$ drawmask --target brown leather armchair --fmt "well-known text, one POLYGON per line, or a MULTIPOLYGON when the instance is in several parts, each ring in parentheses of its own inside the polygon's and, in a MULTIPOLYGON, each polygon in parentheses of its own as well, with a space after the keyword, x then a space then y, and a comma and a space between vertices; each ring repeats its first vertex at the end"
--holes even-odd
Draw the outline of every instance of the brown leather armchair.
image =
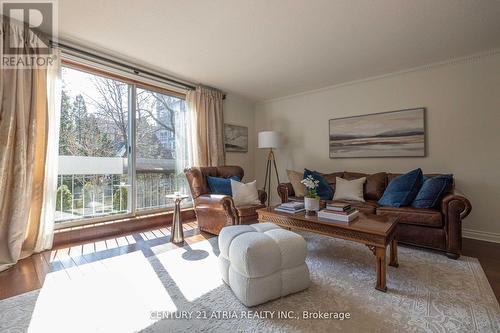
POLYGON ((207 176, 227 178, 237 175, 243 178, 244 172, 242 168, 238 166, 222 166, 218 167, 195 167, 187 169, 184 171, 188 181, 194 201, 194 206, 197 217, 199 229, 209 233, 218 235, 223 226, 256 222, 258 216, 255 210, 265 207, 264 204, 267 198, 266 192, 259 190, 259 199, 261 204, 255 205, 236 207, 231 196, 216 194, 211 194, 207 181, 207 176))

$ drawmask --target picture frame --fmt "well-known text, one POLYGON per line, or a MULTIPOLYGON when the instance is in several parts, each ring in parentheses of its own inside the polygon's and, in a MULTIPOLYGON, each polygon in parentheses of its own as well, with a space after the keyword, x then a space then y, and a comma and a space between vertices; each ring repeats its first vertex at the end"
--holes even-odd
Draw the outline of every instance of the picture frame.
POLYGON ((247 153, 248 151, 248 127, 244 126, 235 125, 229 124, 224 124, 224 144, 226 152, 247 153))
POLYGON ((426 157, 426 111, 424 107, 415 108, 339 118, 329 119, 329 156, 332 160, 336 158, 393 157, 426 157))

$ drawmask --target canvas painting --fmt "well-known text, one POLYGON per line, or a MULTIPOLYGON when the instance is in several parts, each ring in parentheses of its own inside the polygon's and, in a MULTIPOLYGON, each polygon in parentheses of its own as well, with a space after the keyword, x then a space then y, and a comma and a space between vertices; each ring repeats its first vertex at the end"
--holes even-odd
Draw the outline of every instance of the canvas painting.
POLYGON ((248 127, 226 124, 224 124, 224 138, 225 148, 226 152, 248 152, 248 127))
POLYGON ((425 145, 425 108, 411 109, 344 118, 332 119, 329 122, 329 150, 330 158, 369 157, 424 157, 426 152, 425 145))

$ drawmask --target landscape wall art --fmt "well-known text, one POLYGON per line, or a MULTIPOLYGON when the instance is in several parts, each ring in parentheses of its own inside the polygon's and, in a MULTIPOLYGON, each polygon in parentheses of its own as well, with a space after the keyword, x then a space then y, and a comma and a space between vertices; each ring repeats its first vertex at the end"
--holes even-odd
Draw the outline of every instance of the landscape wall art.
POLYGON ((224 124, 224 134, 225 152, 241 152, 243 153, 248 151, 248 127, 226 124, 224 124))
POLYGON ((425 108, 410 109, 351 117, 332 119, 329 122, 329 152, 330 158, 370 157, 424 157, 426 153, 425 142, 425 108))

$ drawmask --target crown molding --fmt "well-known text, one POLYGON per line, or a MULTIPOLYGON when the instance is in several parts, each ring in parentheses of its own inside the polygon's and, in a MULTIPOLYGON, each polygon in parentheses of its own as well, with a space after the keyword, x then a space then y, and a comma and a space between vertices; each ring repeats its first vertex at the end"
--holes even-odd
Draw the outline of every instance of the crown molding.
POLYGON ((470 63, 478 61, 479 59, 494 56, 500 54, 500 48, 493 49, 472 54, 465 56, 452 58, 447 60, 427 64, 402 70, 379 75, 369 77, 332 85, 316 89, 301 92, 285 96, 268 99, 257 103, 258 105, 262 105, 297 97, 321 92, 337 88, 363 83, 387 78, 397 76, 414 72, 431 70, 440 67, 465 63, 470 63))

